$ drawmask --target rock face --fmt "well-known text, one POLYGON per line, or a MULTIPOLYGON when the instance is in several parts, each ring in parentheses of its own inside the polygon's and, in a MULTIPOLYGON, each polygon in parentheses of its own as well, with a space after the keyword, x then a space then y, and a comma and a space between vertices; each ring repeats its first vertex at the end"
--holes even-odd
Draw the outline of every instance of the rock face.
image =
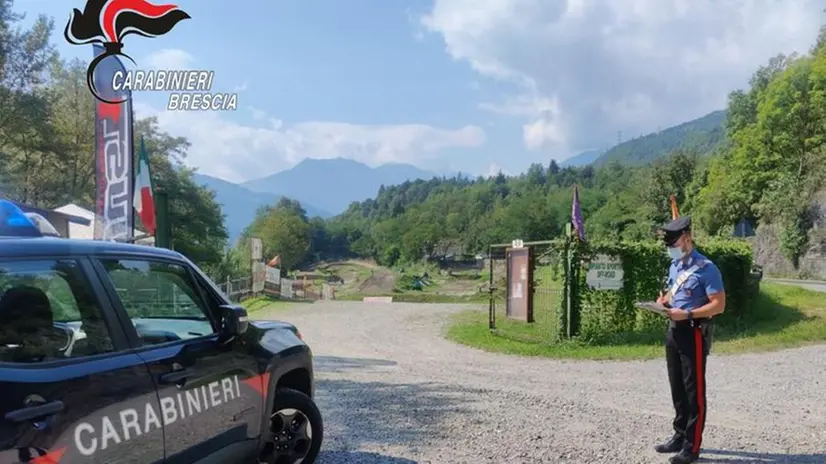
POLYGON ((754 249, 755 263, 763 267, 764 275, 783 277, 790 277, 820 280, 826 280, 826 191, 822 191, 817 197, 813 207, 814 225, 809 234, 809 247, 805 254, 801 257, 798 269, 794 269, 791 262, 782 255, 778 235, 779 228, 773 224, 762 224, 757 228, 755 236, 750 238, 754 249))

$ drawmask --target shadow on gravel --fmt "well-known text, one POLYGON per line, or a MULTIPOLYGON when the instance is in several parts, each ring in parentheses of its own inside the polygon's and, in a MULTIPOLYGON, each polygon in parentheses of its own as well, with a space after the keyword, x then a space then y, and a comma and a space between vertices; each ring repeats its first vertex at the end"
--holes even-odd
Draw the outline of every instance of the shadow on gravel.
POLYGON ((328 356, 314 356, 314 368, 319 371, 340 373, 356 369, 360 369, 380 367, 391 367, 397 364, 395 361, 381 359, 365 358, 351 358, 328 356))
POLYGON ((417 464, 417 462, 409 459, 393 457, 371 452, 349 451, 323 451, 319 454, 317 462, 320 464, 343 464, 347 463, 360 464, 417 464))
POLYGON ((793 464, 822 464, 826 462, 826 454, 787 454, 765 453, 757 453, 741 451, 735 451, 712 449, 702 449, 703 457, 697 462, 713 464, 737 464, 750 463, 793 464), (727 456, 722 458, 715 456, 708 456, 709 454, 727 456))

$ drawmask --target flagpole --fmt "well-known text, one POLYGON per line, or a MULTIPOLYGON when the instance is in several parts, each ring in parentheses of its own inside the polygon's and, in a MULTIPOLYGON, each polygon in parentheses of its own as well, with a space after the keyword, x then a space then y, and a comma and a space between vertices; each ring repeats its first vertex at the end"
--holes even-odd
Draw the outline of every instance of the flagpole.
MULTIPOLYGON (((132 198, 134 198, 136 184, 136 152, 134 149, 134 128, 135 128, 133 107, 132 94, 131 90, 129 90, 129 108, 130 116, 129 120, 132 126, 130 130, 130 141, 129 139, 131 154, 131 182, 132 198)), ((135 219, 136 219, 134 202, 131 202, 132 205, 131 210, 131 224, 132 230, 130 230, 128 236, 134 238, 134 231, 136 228, 136 224, 135 219)))

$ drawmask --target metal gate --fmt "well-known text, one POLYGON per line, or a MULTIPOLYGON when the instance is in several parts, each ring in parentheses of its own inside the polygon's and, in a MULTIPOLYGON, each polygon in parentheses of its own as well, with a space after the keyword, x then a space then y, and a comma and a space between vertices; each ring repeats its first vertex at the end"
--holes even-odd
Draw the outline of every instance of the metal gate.
POLYGON ((521 247, 514 248, 512 244, 496 244, 490 246, 488 255, 489 289, 489 328, 500 334, 515 336, 521 338, 535 338, 539 341, 549 340, 556 332, 557 314, 564 298, 564 241, 538 241, 521 243, 521 247), (525 326, 530 326, 532 330, 524 330, 525 326))

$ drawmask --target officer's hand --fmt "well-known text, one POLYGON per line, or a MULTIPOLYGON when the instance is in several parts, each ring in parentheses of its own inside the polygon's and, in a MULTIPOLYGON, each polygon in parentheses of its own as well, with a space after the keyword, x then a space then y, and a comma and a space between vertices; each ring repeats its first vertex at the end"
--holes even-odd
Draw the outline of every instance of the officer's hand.
POLYGON ((664 292, 661 291, 656 301, 657 303, 665 305, 668 301, 666 296, 664 292))
POLYGON ((668 315, 671 320, 676 321, 682 321, 688 319, 688 312, 682 309, 676 308, 668 308, 668 315))

